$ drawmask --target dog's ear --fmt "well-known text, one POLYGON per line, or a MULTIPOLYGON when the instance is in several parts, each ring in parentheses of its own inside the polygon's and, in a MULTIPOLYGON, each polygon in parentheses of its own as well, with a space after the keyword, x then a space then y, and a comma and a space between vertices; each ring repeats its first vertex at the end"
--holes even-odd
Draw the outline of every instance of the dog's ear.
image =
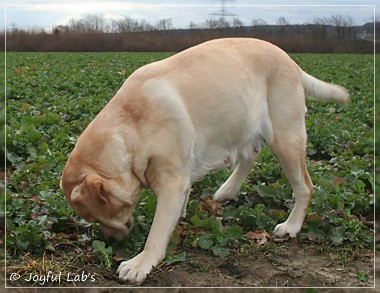
POLYGON ((107 193, 104 188, 103 181, 99 176, 93 175, 88 175, 86 178, 84 183, 75 187, 72 191, 71 196, 71 201, 75 204, 79 204, 87 206, 91 209, 91 213, 95 212, 100 215, 105 216, 108 210, 109 206, 109 202, 107 193))
POLYGON ((80 202, 82 200, 81 197, 80 185, 78 185, 74 187, 71 193, 70 200, 70 201, 75 202, 80 202))
POLYGON ((86 199, 91 206, 91 207, 97 211, 103 216, 106 214, 109 206, 109 202, 108 195, 105 189, 104 188, 103 179, 97 176, 89 176, 86 179, 87 190, 86 194, 88 198, 86 199))

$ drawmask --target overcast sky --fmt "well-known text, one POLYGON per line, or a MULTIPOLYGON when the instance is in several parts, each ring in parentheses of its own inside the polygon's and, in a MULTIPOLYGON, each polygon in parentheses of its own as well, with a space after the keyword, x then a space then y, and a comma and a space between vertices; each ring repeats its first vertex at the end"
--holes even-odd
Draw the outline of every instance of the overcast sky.
MULTIPOLYGON (((78 19, 87 14, 96 14, 108 19, 118 19, 127 16, 154 24, 162 18, 171 18, 174 28, 188 28, 191 21, 197 24, 202 24, 207 19, 212 17, 212 13, 216 13, 221 10, 220 1, 212 0, 175 1, 163 0, 152 0, 132 1, 124 0, 104 1, 74 0, 59 1, 45 0, 4 0, 5 4, 2 12, 5 20, 0 26, 0 30, 4 30, 4 25, 8 29, 14 25, 19 28, 43 28, 49 30, 54 26, 67 24, 70 18, 78 19)), ((379 0, 366 1, 354 0, 341 1, 337 0, 321 0, 287 1, 287 5, 282 4, 286 1, 274 0, 238 0, 234 1, 226 1, 226 10, 235 15, 246 25, 250 25, 253 19, 263 19, 269 24, 275 24, 278 17, 284 17, 292 24, 311 23, 315 17, 327 17, 338 14, 351 16, 357 26, 373 20, 375 11, 375 5, 379 0)))

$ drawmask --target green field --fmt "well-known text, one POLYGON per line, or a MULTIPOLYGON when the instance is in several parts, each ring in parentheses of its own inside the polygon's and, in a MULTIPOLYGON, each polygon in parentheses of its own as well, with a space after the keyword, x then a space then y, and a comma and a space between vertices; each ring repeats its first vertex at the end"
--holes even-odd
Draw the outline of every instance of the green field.
MULTIPOLYGON (((135 225, 129 237, 124 241, 109 246, 103 242, 99 228, 95 225, 89 225, 74 214, 59 188, 60 175, 77 138, 87 125, 104 106, 133 71, 145 64, 170 56, 172 53, 7 53, 6 65, 7 79, 7 179, 6 194, 7 222, 6 253, 11 270, 26 274, 31 268, 26 266, 33 260, 37 260, 36 271, 41 269, 38 264, 42 258, 60 250, 59 262, 76 267, 92 265, 115 271, 118 259, 131 257, 142 250, 154 213, 155 197, 149 190, 143 191, 135 217, 135 225)), ((339 84, 347 88, 353 101, 347 106, 308 101, 307 127, 308 131, 308 165, 315 189, 303 229, 298 241, 302 243, 310 243, 327 248, 373 249, 374 231, 374 158, 373 154, 374 114, 374 71, 373 56, 365 55, 293 54, 292 58, 307 72, 323 80, 339 84)), ((195 249, 222 259, 232 257, 237 253, 249 253, 253 246, 252 232, 263 235, 264 230, 270 234, 276 224, 286 218, 294 202, 290 187, 278 164, 269 151, 265 148, 242 189, 238 200, 225 205, 215 205, 209 197, 228 176, 229 171, 212 174, 194 183, 187 216, 176 231, 169 246, 166 263, 181 262, 186 259, 186 251, 195 249)), ((278 245, 268 238, 268 245, 278 245)))

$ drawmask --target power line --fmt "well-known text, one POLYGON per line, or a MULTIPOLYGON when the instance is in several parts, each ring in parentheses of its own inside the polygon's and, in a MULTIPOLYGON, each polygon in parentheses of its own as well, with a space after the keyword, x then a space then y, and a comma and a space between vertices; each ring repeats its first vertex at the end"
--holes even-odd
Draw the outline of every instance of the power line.
POLYGON ((219 22, 221 27, 226 27, 228 26, 228 22, 226 19, 229 17, 235 17, 237 16, 226 9, 226 2, 235 2, 235 0, 220 0, 221 9, 219 11, 212 13, 211 13, 208 15, 215 16, 219 16, 219 22))

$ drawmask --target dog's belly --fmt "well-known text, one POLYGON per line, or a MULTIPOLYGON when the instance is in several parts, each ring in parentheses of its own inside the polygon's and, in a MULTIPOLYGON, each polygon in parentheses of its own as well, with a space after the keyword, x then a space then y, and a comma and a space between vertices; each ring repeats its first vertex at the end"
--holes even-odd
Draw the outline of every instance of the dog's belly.
POLYGON ((192 122, 195 137, 190 170, 192 180, 197 179, 213 171, 228 168, 234 169, 241 159, 250 160, 255 153, 259 151, 264 143, 271 143, 273 136, 273 131, 265 97, 260 99, 252 93, 251 97, 247 96, 241 95, 242 102, 238 103, 231 103, 231 99, 222 95, 214 107, 210 107, 211 111, 198 111, 194 114, 189 111, 192 122))
POLYGON ((191 171, 191 177, 193 181, 211 172, 227 168, 234 169, 241 159, 248 159, 252 157, 255 152, 259 152, 265 142, 265 138, 261 135, 259 131, 255 132, 251 132, 250 135, 243 135, 240 140, 236 141, 230 145, 226 145, 226 141, 222 138, 217 141, 219 145, 214 140, 211 144, 206 138, 205 142, 196 144, 193 152, 192 165, 190 169, 191 171))

